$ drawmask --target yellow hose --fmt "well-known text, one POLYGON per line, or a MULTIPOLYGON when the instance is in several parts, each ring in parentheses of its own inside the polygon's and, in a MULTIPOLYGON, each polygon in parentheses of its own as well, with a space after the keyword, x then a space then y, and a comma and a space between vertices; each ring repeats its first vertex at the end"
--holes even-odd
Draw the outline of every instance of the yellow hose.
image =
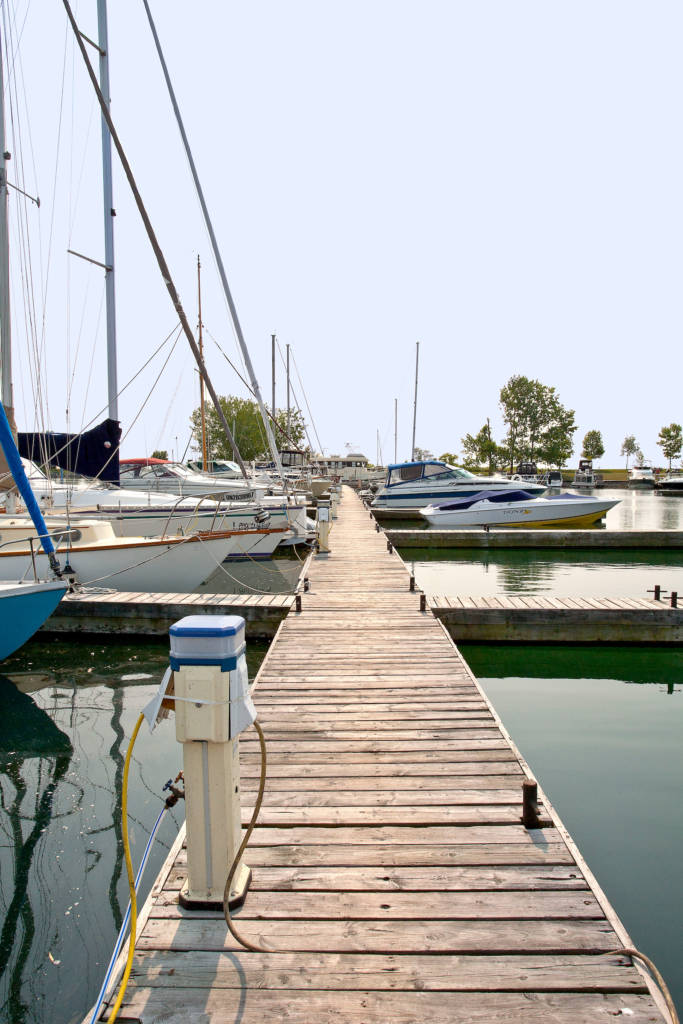
POLYGON ((138 733, 144 719, 144 715, 140 714, 133 732, 126 755, 124 767, 122 791, 122 831, 125 859, 129 885, 131 910, 128 955, 126 965, 121 982, 118 996, 106 1024, 112 1024, 117 1018, 123 998, 125 994, 132 966, 134 954, 137 923, 137 906, 134 875, 130 853, 128 830, 127 797, 129 767, 133 749, 138 733))

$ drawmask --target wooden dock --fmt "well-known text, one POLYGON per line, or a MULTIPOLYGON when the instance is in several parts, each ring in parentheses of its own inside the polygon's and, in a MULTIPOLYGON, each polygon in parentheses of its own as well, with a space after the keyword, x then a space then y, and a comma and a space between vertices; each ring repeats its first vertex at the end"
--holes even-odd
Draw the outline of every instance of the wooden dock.
MULTIPOLYGON (((258 673, 253 694, 268 741, 268 780, 262 813, 245 858, 255 876, 246 902, 235 918, 241 933, 270 952, 246 952, 235 943, 219 913, 183 910, 177 903, 185 864, 181 834, 143 910, 131 982, 122 1006, 121 1021, 322 1024, 454 1024, 612 1022, 616 1016, 651 1023, 665 1020, 641 975, 618 950, 631 943, 554 811, 540 793, 542 827, 527 829, 520 822, 522 783, 529 771, 442 625, 409 589, 409 575, 352 491, 346 488, 331 536, 332 555, 314 558, 301 613, 289 613, 258 673)), ((258 744, 251 730, 241 741, 243 820, 248 821, 259 774, 258 744)))
POLYGON ((555 598, 543 596, 496 596, 486 597, 427 595, 427 604, 437 618, 442 621, 456 642, 574 643, 655 644, 683 644, 683 605, 672 609, 663 601, 642 598, 555 598))
MULTIPOLYGON (((683 530, 654 530, 650 531, 593 529, 505 529, 492 527, 488 532, 482 529, 437 530, 431 529, 386 529, 386 536, 395 546, 406 550, 414 548, 465 549, 512 549, 609 551, 634 550, 683 551, 683 530)), ((378 521, 385 523, 387 518, 382 514, 377 516, 378 521)))
POLYGON ((272 639, 281 623, 295 603, 295 595, 269 594, 265 595, 172 593, 136 593, 115 591, 89 592, 82 594, 68 594, 60 603, 46 624, 42 632, 62 634, 66 633, 73 637, 80 635, 101 634, 135 636, 162 636, 167 638, 170 626, 184 616, 195 614, 240 615, 245 619, 247 636, 251 639, 272 639))

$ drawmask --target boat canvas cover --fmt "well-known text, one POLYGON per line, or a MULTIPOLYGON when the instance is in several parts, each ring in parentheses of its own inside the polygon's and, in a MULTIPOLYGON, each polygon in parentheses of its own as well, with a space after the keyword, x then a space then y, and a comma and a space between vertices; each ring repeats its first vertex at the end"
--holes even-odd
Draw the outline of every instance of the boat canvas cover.
POLYGON ((48 464, 77 474, 119 484, 119 446, 122 432, 119 422, 108 418, 90 430, 76 434, 50 432, 18 433, 18 445, 21 456, 40 465, 48 464))

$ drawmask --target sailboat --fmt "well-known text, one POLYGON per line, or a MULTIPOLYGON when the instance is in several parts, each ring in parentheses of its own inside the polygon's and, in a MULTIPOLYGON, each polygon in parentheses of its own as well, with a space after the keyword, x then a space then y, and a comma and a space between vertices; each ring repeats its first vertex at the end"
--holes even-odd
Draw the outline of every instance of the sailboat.
MULTIPOLYGON (((33 559, 34 576, 33 580, 26 580, 23 573, 11 574, 10 578, 0 582, 0 659, 4 659, 17 650, 40 628, 55 609, 67 591, 67 582, 60 577, 53 544, 49 537, 39 509, 32 495, 15 446, 4 407, 0 402, 0 445, 10 468, 34 518, 35 527, 46 557, 50 562, 51 579, 40 579, 33 559)), ((0 548, 0 555, 5 548, 4 542, 0 548)))

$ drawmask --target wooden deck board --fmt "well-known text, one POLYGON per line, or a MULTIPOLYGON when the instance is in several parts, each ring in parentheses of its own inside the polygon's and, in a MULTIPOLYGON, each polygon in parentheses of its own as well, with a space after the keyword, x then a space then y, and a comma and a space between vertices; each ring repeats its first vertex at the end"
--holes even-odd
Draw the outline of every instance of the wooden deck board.
MULTIPOLYGON (((130 987, 123 1002, 121 1019, 144 1022, 308 1023, 401 1024, 477 1024, 606 1022, 624 1014, 653 1023, 663 1019, 641 975, 623 955, 600 956, 623 946, 625 934, 551 809, 539 800, 549 827, 527 830, 521 824, 521 783, 528 771, 446 633, 431 612, 419 612, 419 596, 408 590, 408 572, 355 496, 345 489, 328 556, 315 558, 307 569, 311 588, 281 626, 253 688, 268 743, 268 777, 262 811, 245 857, 255 876, 245 904, 235 915, 237 929, 268 952, 250 953, 238 946, 218 912, 182 910, 177 897, 184 878, 186 850, 179 845, 144 909, 130 987)), ((572 614, 583 609, 541 599, 443 600, 449 611, 501 617, 510 608, 523 615, 572 614)), ((241 740, 242 817, 247 822, 258 783, 260 756, 257 741, 250 732, 241 740)))

